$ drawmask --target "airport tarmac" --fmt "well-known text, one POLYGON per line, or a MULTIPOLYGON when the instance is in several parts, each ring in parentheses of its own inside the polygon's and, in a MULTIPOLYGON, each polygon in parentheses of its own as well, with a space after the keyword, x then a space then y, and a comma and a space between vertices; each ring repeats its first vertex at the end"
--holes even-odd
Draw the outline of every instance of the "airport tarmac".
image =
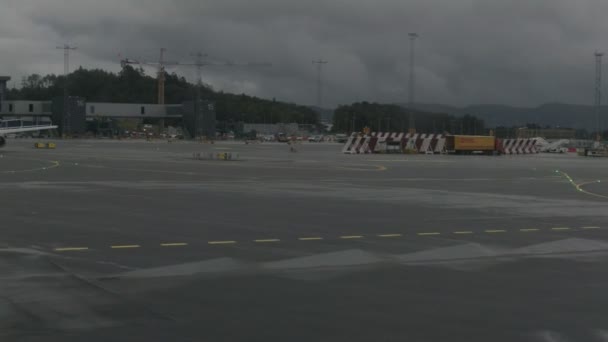
POLYGON ((293 154, 285 144, 228 142, 209 144, 158 141, 60 140, 54 150, 34 149, 32 140, 11 139, 0 152, 0 341, 533 341, 608 341, 608 275, 608 159, 585 158, 571 155, 468 156, 422 155, 343 155, 339 143, 302 143, 293 154), (199 160, 209 154, 232 153, 238 160, 199 160))

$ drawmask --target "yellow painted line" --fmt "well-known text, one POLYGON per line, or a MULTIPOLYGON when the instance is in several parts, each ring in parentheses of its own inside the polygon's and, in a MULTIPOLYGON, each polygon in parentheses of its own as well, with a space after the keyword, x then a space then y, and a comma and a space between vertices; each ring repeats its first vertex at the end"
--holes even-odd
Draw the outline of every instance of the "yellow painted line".
POLYGON ((532 232, 539 231, 539 229, 533 228, 530 228, 526 229, 519 229, 519 231, 524 232, 532 232))
POLYGON ((181 242, 177 243, 161 243, 160 245, 163 247, 172 247, 183 246, 187 246, 188 244, 189 243, 184 243, 181 242))
POLYGON ((235 244, 238 242, 231 240, 227 240, 225 241, 208 241, 208 244, 211 245, 216 245, 231 244, 235 244))
POLYGON ((603 195, 587 191, 582 188, 583 186, 596 183, 600 182, 598 181, 590 181, 592 182, 587 182, 579 184, 575 184, 575 185, 579 191, 589 195, 605 199, 608 199, 608 196, 603 195))
POLYGON ((570 228, 568 227, 554 227, 550 229, 552 230, 559 231, 566 230, 570 230, 570 228))
POLYGON ((596 226, 585 226, 581 227, 581 229, 600 229, 600 227, 596 226))
POLYGON ((258 240, 254 240, 254 242, 259 243, 266 243, 274 242, 278 242, 282 241, 279 239, 256 239, 258 240))
POLYGON ((416 235, 423 236, 440 235, 442 233, 436 232, 424 232, 420 233, 416 233, 418 234, 416 235))
POLYGON ((582 193, 593 196, 605 199, 608 199, 608 196, 602 195, 587 191, 582 188, 583 186, 591 184, 600 182, 599 180, 588 182, 578 184, 574 182, 574 181, 567 173, 556 170, 556 173, 559 173, 563 175, 576 190, 582 193))
POLYGON ((349 236, 340 236, 340 239, 359 239, 364 237, 360 235, 351 235, 349 236))
POLYGON ((323 240, 323 238, 321 237, 301 237, 303 238, 298 238, 298 240, 303 241, 308 241, 319 240, 323 240))
POLYGON ((471 231, 455 231, 452 233, 457 234, 473 234, 473 232, 471 231))
POLYGON ((400 237, 403 235, 401 234, 379 234, 378 237, 388 238, 395 237, 400 237))
POLYGON ((486 233, 504 233, 507 231, 505 230, 485 230, 486 233))
POLYGON ((90 249, 87 247, 66 247, 62 248, 55 248, 54 251, 59 252, 76 251, 84 251, 90 249))
POLYGON ((139 245, 113 245, 109 247, 112 249, 125 249, 138 248, 142 247, 139 245))

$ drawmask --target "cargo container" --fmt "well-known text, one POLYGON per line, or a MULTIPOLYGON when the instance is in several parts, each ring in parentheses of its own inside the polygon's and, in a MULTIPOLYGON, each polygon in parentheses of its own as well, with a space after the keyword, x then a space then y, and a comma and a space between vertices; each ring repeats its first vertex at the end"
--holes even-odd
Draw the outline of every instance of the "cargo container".
POLYGON ((479 136, 457 135, 446 136, 446 149, 448 153, 461 154, 487 154, 489 155, 500 154, 500 140, 495 138, 494 136, 479 136))

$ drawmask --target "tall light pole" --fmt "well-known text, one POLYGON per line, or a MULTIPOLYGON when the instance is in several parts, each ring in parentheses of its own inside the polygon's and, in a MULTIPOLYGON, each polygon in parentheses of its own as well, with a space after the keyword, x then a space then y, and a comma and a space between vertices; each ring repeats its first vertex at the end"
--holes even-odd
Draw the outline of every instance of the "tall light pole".
POLYGON ((62 135, 66 135, 66 133, 70 133, 71 129, 70 111, 68 109, 68 85, 69 63, 69 57, 70 51, 78 49, 76 47, 65 44, 62 46, 55 47, 64 51, 64 80, 63 95, 64 99, 63 104, 63 117, 61 130, 62 135))
POLYGON ((64 46, 58 46, 55 48, 59 49, 64 50, 64 76, 68 77, 67 76, 69 73, 69 55, 71 50, 75 50, 78 48, 67 44, 62 45, 64 46))
POLYGON ((601 93, 602 71, 602 61, 603 53, 598 52, 596 51, 594 55, 595 57, 595 94, 594 103, 596 118, 596 132, 597 130, 596 139, 599 142, 601 139, 600 117, 601 105, 601 93))
POLYGON ((411 133, 415 133, 414 107, 413 109, 415 98, 415 42, 418 37, 418 33, 409 33, 410 51, 409 79, 409 94, 408 98, 409 120, 409 129, 411 133))
POLYGON ((321 108, 322 106, 322 69, 323 65, 328 63, 328 61, 325 61, 321 59, 314 61, 311 63, 316 64, 317 70, 317 107, 321 108))

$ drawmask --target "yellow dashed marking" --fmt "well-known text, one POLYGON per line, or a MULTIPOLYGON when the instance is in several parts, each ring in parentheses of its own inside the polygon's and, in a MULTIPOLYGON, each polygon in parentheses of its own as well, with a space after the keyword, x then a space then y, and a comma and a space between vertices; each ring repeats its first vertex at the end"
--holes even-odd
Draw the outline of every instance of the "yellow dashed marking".
POLYGON ((113 245, 109 247, 112 249, 126 249, 135 248, 139 248, 142 246, 134 244, 136 245, 113 245))
POLYGON ((395 237, 400 237, 403 235, 401 234, 379 234, 378 237, 388 238, 395 237))
MULTIPOLYGON (((572 230, 576 230, 576 228, 564 227, 554 227, 550 228, 522 228, 517 230, 522 233, 533 232, 537 232, 543 230, 561 231, 572 230)), ((89 247, 59 247, 52 250, 58 252, 83 251, 89 250, 89 247)), ((129 245, 110 245, 110 249, 132 249, 141 248, 142 246, 138 244, 131 244, 129 245)), ((158 244, 162 247, 175 247, 188 246, 188 242, 167 242, 158 244)), ((206 241, 210 245, 225 245, 239 243, 234 240, 219 240, 215 241, 206 241)), ((376 237, 383 238, 396 238, 405 236, 407 234, 397 233, 389 233, 385 234, 377 234, 376 237)), ((326 237, 318 236, 311 236, 307 237, 300 237, 296 240, 303 241, 315 241, 324 240, 326 237)), ((283 241, 277 238, 269 239, 257 239, 252 241, 256 243, 278 243, 283 241)), ((347 240, 352 239, 364 239, 365 235, 344 235, 337 238, 347 240)), ((479 233, 474 231, 463 230, 461 231, 452 231, 451 234, 462 235, 469 235, 479 233)), ((482 231, 489 234, 502 233, 507 233, 509 230, 501 229, 492 229, 482 231)), ((422 236, 434 236, 441 235, 441 232, 420 232, 415 235, 422 236)), ((582 226, 578 229, 586 230, 597 229, 602 229, 598 226, 582 226)))
POLYGON ((64 248, 55 248, 54 251, 59 252, 76 251, 82 251, 90 249, 87 247, 66 247, 64 248))
POLYGON ((235 244, 238 242, 231 240, 227 240, 225 241, 208 241, 208 244, 211 245, 216 245, 231 244, 235 244))
POLYGON ((254 242, 259 243, 266 243, 274 242, 278 242, 282 241, 279 239, 256 239, 258 240, 254 240, 254 242))

